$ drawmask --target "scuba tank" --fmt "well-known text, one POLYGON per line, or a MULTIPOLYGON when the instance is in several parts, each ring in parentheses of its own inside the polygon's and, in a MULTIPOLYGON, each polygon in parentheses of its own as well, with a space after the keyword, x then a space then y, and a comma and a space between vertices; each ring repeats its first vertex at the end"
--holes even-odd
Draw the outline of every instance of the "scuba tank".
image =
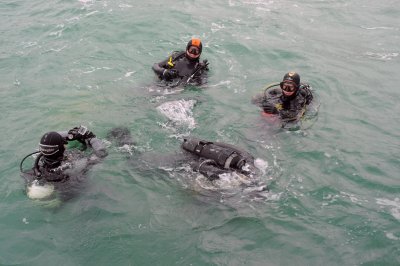
POLYGON ((192 169, 201 173, 211 180, 217 179, 220 174, 236 171, 247 176, 257 173, 257 170, 254 165, 254 158, 248 153, 228 144, 216 142, 211 142, 194 138, 187 138, 182 144, 182 149, 201 158, 198 162, 191 163, 192 169))
POLYGON ((201 140, 194 138, 189 139, 184 139, 182 146, 183 149, 196 155, 203 158, 213 160, 218 166, 222 168, 227 169, 234 168, 232 169, 242 170, 242 168, 246 163, 246 158, 241 155, 239 151, 230 148, 221 146, 207 141, 201 140))

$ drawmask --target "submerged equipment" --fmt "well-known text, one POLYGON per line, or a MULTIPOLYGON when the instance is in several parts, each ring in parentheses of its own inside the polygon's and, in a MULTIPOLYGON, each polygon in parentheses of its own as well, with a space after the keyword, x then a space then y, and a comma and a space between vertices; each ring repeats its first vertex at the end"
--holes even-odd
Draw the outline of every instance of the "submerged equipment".
POLYGON ((219 174, 230 172, 227 170, 237 170, 244 173, 249 174, 242 168, 246 165, 248 157, 246 157, 238 150, 234 148, 229 145, 220 143, 215 143, 194 138, 184 139, 182 146, 183 149, 204 159, 200 163, 196 163, 192 165, 194 170, 198 171, 202 173, 207 173, 206 176, 209 177, 211 172, 214 178, 217 178, 219 174))

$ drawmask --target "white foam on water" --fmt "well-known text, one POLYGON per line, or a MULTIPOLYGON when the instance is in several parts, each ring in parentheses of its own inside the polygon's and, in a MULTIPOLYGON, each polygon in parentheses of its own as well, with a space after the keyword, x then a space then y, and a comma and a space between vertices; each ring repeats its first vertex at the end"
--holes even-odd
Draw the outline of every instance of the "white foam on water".
POLYGON ((248 177, 244 176, 235 172, 231 172, 233 173, 225 173, 218 176, 220 177, 213 182, 219 187, 223 189, 230 189, 239 188, 241 184, 244 184, 249 185, 251 182, 248 177))
POLYGON ((36 181, 34 181, 31 185, 27 187, 27 194, 30 199, 44 199, 48 198, 53 195, 55 189, 53 185, 51 184, 47 184, 41 185, 36 181))
POLYGON ((365 55, 371 58, 382 60, 391 60, 396 57, 399 56, 399 53, 394 52, 392 53, 380 53, 370 52, 366 52, 365 55))
POLYGON ((379 198, 375 200, 378 205, 387 206, 391 207, 390 208, 390 212, 393 217, 400 221, 400 200, 399 198, 395 198, 394 200, 385 199, 383 198, 379 198))
POLYGON ((381 29, 386 30, 398 30, 398 28, 391 27, 381 26, 371 27, 361 26, 361 28, 368 30, 377 30, 381 29))
POLYGON ((158 112, 159 111, 176 125, 186 125, 190 129, 194 129, 196 124, 194 119, 192 110, 196 102, 195 100, 182 100, 184 99, 175 101, 166 102, 157 107, 158 112))
POLYGON ((125 75, 125 77, 128 77, 135 73, 137 71, 133 71, 131 72, 127 72, 125 75))
POLYGON ((391 232, 387 232, 386 235, 387 238, 393 240, 400 240, 400 238, 395 235, 392 233, 391 232))
POLYGON ((254 162, 255 167, 258 168, 264 175, 266 172, 267 167, 268 169, 268 162, 262 159, 258 158, 256 158, 254 162))
POLYGON ((135 146, 133 145, 124 144, 124 145, 117 148, 118 151, 125 153, 130 153, 128 154, 133 155, 133 152, 135 148, 135 146))

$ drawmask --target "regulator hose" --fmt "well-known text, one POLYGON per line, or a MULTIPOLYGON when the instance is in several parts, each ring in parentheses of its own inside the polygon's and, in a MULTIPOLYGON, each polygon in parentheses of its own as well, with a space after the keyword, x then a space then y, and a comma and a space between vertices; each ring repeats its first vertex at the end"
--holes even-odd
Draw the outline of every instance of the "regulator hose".
POLYGON ((21 160, 20 165, 20 170, 22 174, 23 172, 23 171, 22 167, 23 163, 28 157, 38 153, 40 153, 40 151, 36 151, 34 152, 33 152, 27 155, 21 160))

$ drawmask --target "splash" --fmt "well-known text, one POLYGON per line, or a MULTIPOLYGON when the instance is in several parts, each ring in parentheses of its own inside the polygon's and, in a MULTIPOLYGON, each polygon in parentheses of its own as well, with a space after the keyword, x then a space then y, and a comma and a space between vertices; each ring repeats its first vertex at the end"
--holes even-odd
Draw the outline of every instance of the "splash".
POLYGON ((400 199, 398 198, 394 198, 396 199, 392 200, 381 198, 377 198, 376 201, 378 205, 387 206, 391 207, 390 208, 390 212, 393 217, 400 221, 400 199))
POLYGON ((53 194, 55 190, 54 185, 45 183, 47 184, 42 185, 36 180, 34 181, 33 181, 31 185, 27 187, 27 194, 30 199, 40 199, 38 200, 50 198, 53 194))
POLYGON ((182 125, 186 126, 190 129, 194 129, 196 125, 195 121, 193 117, 193 113, 192 110, 197 101, 193 100, 182 100, 184 99, 175 101, 166 102, 157 107, 157 111, 158 110, 165 116, 175 125, 182 126, 182 125))

